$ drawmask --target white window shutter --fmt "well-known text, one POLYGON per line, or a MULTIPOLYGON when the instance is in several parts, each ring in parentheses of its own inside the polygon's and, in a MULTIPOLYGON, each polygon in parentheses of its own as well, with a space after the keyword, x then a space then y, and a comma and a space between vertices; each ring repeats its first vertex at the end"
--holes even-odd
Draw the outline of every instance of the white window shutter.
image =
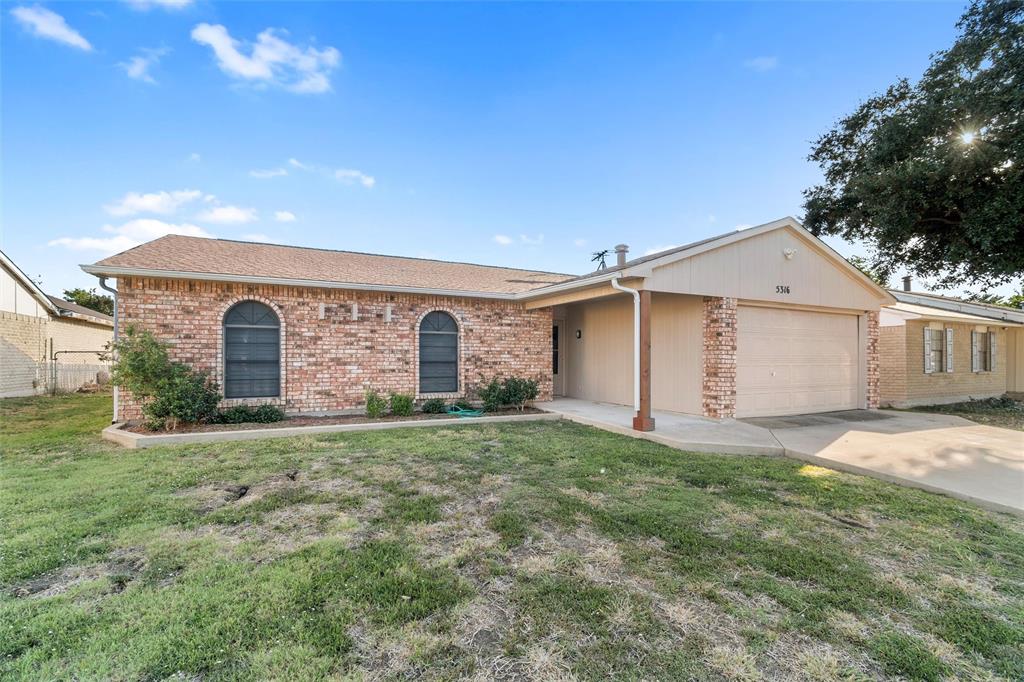
POLYGON ((996 367, 996 335, 994 331, 990 329, 988 336, 989 342, 989 371, 995 371, 996 367))
POLYGON ((945 328, 945 370, 948 374, 953 372, 953 328, 945 328))
POLYGON ((927 374, 933 373, 934 369, 932 363, 931 330, 926 326, 923 331, 924 333, 924 372, 927 374))
POLYGON ((972 372, 979 372, 979 361, 978 334, 976 330, 971 330, 971 345, 972 367, 972 372))

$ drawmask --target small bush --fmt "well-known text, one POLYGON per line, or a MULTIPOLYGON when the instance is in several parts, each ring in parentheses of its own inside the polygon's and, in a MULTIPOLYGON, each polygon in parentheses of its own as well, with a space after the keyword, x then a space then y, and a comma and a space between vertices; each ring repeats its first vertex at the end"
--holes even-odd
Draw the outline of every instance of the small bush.
POLYGON ((479 398, 483 403, 484 410, 489 412, 496 411, 504 405, 504 389, 500 380, 496 376, 477 390, 479 398))
POLYGON ((397 416, 412 416, 414 409, 414 400, 411 395, 403 394, 390 394, 390 410, 392 415, 397 416))
POLYGON ((536 399, 539 391, 538 381, 517 377, 509 377, 503 380, 496 377, 477 388, 477 393, 484 405, 485 411, 496 411, 503 407, 510 406, 515 407, 522 411, 529 401, 536 399))
POLYGON ((446 412, 446 404, 444 400, 439 398, 432 398, 427 400, 422 404, 421 408, 424 413, 433 414, 438 414, 446 412))
POLYGON ((174 429, 179 422, 195 423, 209 420, 217 416, 217 407, 221 398, 215 384, 206 374, 194 371, 181 363, 174 363, 169 377, 161 382, 156 396, 142 406, 142 410, 148 421, 155 425, 162 420, 165 428, 174 429))
POLYGON ((461 398, 456 400, 453 404, 453 406, 460 409, 467 410, 472 409, 472 405, 466 398, 461 398))
POLYGON ((179 423, 197 423, 217 418, 217 406, 221 399, 217 384, 207 374, 197 371, 182 363, 170 361, 166 345, 158 340, 148 331, 139 331, 130 324, 114 347, 117 359, 112 369, 113 383, 131 392, 136 399, 142 401, 142 412, 147 426, 152 429, 173 429, 179 423))
POLYGON ((537 381, 530 379, 515 377, 508 377, 503 384, 503 400, 504 404, 514 406, 522 412, 528 402, 536 399, 539 389, 537 381))
POLYGON ((272 423, 284 420, 285 416, 281 409, 273 405, 261 405, 257 406, 237 405, 220 412, 216 419, 217 423, 229 424, 250 423, 272 423))
POLYGON ((388 405, 387 400, 374 390, 369 389, 365 391, 366 409, 366 416, 372 418, 379 418, 385 416, 388 405))

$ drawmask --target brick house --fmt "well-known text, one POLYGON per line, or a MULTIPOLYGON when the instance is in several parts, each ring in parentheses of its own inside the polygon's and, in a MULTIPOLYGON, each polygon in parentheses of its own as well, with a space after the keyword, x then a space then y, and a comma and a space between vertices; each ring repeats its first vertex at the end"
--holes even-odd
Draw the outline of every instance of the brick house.
POLYGON ((905 291, 891 291, 898 302, 882 309, 880 320, 880 403, 885 406, 903 407, 957 402, 1024 392, 1024 311, 1000 306, 969 302, 933 294, 909 291, 909 280, 905 280, 905 291))
MULTIPOLYGON (((513 375, 538 379, 541 400, 564 396, 635 406, 635 428, 653 430, 652 408, 720 418, 800 413, 878 406, 878 310, 895 299, 790 217, 629 261, 625 245, 619 245, 614 266, 581 276, 430 260, 168 235, 82 268, 102 278, 117 278, 119 322, 147 328, 169 343, 175 358, 211 373, 223 388, 226 404, 270 402, 292 413, 327 413, 360 409, 366 389, 413 394, 417 399, 466 397, 482 379, 513 375)), ((137 418, 138 405, 124 395, 117 419, 137 418)))

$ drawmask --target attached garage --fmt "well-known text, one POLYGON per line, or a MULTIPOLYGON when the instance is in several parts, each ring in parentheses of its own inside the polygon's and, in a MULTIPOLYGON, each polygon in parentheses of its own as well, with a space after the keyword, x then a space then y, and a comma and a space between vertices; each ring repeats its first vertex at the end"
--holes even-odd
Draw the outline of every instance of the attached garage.
POLYGON ((858 316, 854 315, 769 307, 740 305, 737 315, 736 417, 788 415, 859 408, 859 345, 858 316))
POLYGON ((653 409, 718 418, 777 416, 878 407, 878 310, 896 301, 892 296, 792 219, 788 218, 754 228, 734 232, 630 261, 623 259, 616 267, 532 292, 527 307, 552 307, 555 319, 567 325, 562 363, 567 367, 564 397, 635 406, 634 429, 654 429, 653 409))

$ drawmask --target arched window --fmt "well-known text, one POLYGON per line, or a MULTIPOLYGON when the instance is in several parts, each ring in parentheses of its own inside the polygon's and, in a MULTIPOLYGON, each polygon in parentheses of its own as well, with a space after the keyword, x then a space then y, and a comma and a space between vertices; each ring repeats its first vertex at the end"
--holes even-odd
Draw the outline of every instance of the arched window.
POLYGON ((419 333, 419 393, 453 393, 458 391, 458 327, 453 317, 444 311, 435 311, 426 315, 421 322, 419 333))
POLYGON ((280 325, 277 315, 269 306, 255 301, 243 301, 230 308, 224 317, 224 393, 226 398, 278 397, 280 393, 280 325))

